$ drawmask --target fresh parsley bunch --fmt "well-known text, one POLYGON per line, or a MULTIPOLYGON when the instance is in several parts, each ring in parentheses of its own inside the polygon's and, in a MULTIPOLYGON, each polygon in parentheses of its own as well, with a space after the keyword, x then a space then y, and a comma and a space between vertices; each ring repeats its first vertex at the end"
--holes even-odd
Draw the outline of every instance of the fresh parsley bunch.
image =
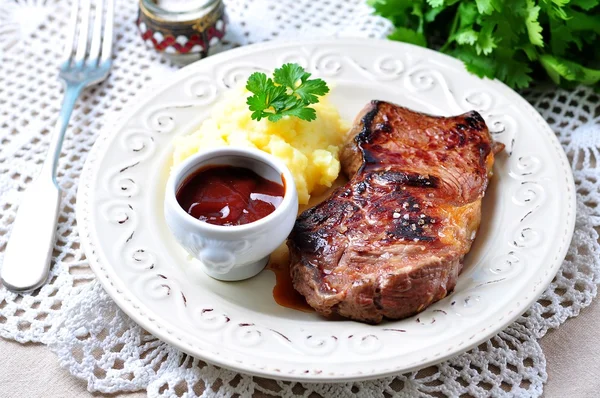
POLYGON ((312 75, 297 64, 288 63, 275 70, 273 74, 273 79, 267 77, 265 73, 255 72, 247 80, 246 89, 254 94, 246 100, 252 113, 251 118, 260 121, 263 117, 272 122, 276 122, 284 116, 294 116, 304 120, 311 121, 316 118, 316 111, 308 106, 319 101, 318 97, 327 94, 330 90, 322 79, 308 79, 312 75))
POLYGON ((375 13, 388 19, 397 27, 388 38, 395 40, 436 48, 463 61, 469 71, 481 77, 497 78, 514 88, 526 88, 534 79, 539 79, 546 74, 557 84, 565 85, 584 84, 600 88, 600 0, 375 0, 368 0, 369 4, 374 7, 375 13))

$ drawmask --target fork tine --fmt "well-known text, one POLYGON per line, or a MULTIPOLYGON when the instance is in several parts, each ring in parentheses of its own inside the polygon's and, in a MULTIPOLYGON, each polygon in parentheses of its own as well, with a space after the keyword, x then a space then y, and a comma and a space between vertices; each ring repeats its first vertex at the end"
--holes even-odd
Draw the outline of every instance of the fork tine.
POLYGON ((83 12, 80 25, 78 43, 76 52, 75 57, 75 64, 81 64, 85 58, 89 40, 89 30, 90 8, 90 0, 82 0, 83 4, 83 12))
POLYGON ((104 0, 95 0, 95 17, 92 36, 92 41, 90 47, 87 63, 90 64, 96 64, 98 60, 100 51, 100 46, 102 38, 102 29, 104 14, 103 6, 104 0))
POLYGON ((73 48, 75 43, 75 39, 77 30, 77 21, 79 5, 79 0, 72 0, 71 13, 69 22, 69 26, 68 30, 63 54, 64 62, 69 62, 71 57, 73 53, 73 48))
POLYGON ((104 29, 103 41, 102 48, 101 59, 101 63, 111 59, 113 38, 114 34, 113 32, 114 18, 114 0, 107 0, 106 17, 106 21, 104 29))

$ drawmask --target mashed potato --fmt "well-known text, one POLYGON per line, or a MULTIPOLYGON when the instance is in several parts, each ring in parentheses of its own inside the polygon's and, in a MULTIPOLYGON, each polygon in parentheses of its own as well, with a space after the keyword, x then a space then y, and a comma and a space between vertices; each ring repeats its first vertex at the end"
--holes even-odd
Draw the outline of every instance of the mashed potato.
POLYGON ((263 150, 279 158, 287 165, 294 177, 300 204, 307 204, 312 193, 318 193, 331 186, 338 176, 340 169, 338 154, 350 125, 342 120, 336 108, 329 102, 327 97, 321 97, 319 103, 311 105, 317 112, 316 120, 309 122, 293 117, 285 117, 274 123, 264 119, 257 121, 252 119, 246 100, 249 94, 243 86, 229 91, 225 98, 213 107, 211 117, 204 121, 196 132, 190 135, 176 138, 174 145, 173 166, 177 165, 188 157, 203 149, 225 146, 248 146, 263 150))

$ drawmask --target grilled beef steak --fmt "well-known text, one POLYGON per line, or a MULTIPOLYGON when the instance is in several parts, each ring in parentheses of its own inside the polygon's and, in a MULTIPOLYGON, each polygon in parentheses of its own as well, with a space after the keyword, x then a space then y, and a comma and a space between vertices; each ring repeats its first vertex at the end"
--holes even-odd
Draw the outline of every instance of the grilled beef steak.
POLYGON ((486 189, 494 160, 494 145, 483 118, 475 111, 452 117, 434 117, 381 101, 372 101, 357 117, 350 133, 352 139, 341 152, 341 165, 351 181, 334 191, 328 199, 300 215, 288 240, 291 261, 290 270, 294 287, 317 312, 327 316, 334 314, 370 323, 379 323, 384 318, 399 319, 413 315, 446 296, 455 286, 465 255, 470 249, 480 223, 482 198, 486 189))

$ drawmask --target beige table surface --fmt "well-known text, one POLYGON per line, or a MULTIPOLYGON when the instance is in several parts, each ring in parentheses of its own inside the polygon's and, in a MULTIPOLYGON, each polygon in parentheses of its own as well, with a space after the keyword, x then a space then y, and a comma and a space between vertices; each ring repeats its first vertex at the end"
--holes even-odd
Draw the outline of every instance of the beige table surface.
MULTIPOLYGON (((545 397, 590 398, 600 397, 600 315, 600 299, 597 299, 577 317, 569 320, 558 329, 550 332, 541 341, 547 360, 547 368, 549 379, 545 387, 545 397)), ((88 392, 84 381, 78 380, 60 367, 54 354, 46 346, 33 344, 23 345, 0 338, 0 398, 34 398, 38 397, 53 398, 86 397, 94 396, 103 397, 112 397, 121 396, 131 398, 145 397, 144 393, 109 395, 88 392)))

